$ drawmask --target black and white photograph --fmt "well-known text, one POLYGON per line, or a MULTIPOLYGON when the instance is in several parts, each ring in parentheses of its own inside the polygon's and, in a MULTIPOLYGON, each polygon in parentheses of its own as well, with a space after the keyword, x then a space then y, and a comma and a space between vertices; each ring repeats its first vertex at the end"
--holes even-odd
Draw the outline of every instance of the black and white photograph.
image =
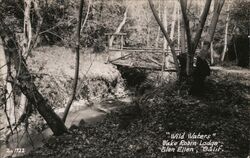
POLYGON ((250 158, 250 0, 0 0, 0 158, 250 158))

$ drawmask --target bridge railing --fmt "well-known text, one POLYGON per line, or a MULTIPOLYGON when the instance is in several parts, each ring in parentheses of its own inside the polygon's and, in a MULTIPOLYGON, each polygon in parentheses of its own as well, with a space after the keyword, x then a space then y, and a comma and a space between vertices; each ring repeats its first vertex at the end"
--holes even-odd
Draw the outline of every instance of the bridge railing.
MULTIPOLYGON (((170 48, 165 50, 162 48, 147 48, 149 47, 144 48, 139 46, 137 47, 125 47, 124 44, 124 36, 128 34, 124 33, 107 33, 105 34, 108 38, 108 55, 107 62, 118 65, 122 65, 129 66, 145 68, 152 66, 155 67, 151 69, 157 69, 164 71, 169 68, 169 65, 171 67, 171 71, 173 70, 172 68, 174 65, 172 60, 170 48), (114 39, 120 39, 120 41, 116 41, 115 45, 113 45, 114 39), (144 62, 142 65, 145 65, 143 66, 137 63, 141 63, 144 62), (139 61, 137 60, 141 60, 141 62, 139 61), (151 64, 148 63, 151 62, 151 64)), ((182 51, 179 49, 175 49, 176 54, 179 55, 182 51)))

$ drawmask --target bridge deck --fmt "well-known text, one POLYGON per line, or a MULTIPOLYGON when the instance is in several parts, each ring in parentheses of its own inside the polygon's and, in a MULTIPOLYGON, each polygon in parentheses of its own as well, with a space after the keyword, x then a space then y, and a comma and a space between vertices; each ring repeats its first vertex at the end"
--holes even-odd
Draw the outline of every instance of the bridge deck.
MULTIPOLYGON (((148 70, 161 71, 162 71, 162 67, 158 66, 146 65, 140 65, 129 62, 131 63, 128 62, 120 61, 115 61, 113 62, 112 63, 112 64, 120 66, 123 66, 131 68, 135 68, 148 70)), ((165 68, 164 71, 172 72, 176 72, 176 69, 172 68, 165 68)))
POLYGON ((169 52, 164 51, 160 49, 110 49, 109 51, 109 55, 108 62, 113 63, 111 64, 134 68, 151 70, 160 71, 165 71, 174 72, 176 71, 173 64, 167 64, 168 66, 166 67, 166 60, 167 59, 163 60, 163 53, 165 53, 165 59, 167 55, 168 58, 169 56, 169 52), (164 67, 162 66, 165 65, 164 67))

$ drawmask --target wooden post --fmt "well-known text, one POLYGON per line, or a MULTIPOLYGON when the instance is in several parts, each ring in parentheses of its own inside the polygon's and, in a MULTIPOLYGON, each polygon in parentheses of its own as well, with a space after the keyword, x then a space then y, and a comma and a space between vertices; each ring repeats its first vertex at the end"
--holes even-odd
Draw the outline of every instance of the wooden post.
POLYGON ((162 56, 163 54, 162 67, 162 74, 164 72, 166 64, 166 49, 163 49, 163 53, 162 56))
MULTIPOLYGON (((108 39, 108 55, 106 63, 108 63, 110 61, 111 51, 111 50, 115 50, 120 51, 121 56, 123 56, 123 53, 125 52, 122 51, 124 47, 124 35, 126 35, 126 33, 105 33, 105 37, 106 35, 108 39), (116 37, 120 37, 120 49, 118 44, 118 49, 117 47, 113 47, 112 40, 110 39, 114 38, 116 37)), ((113 60, 112 58, 111 60, 113 60)))
POLYGON ((109 63, 110 57, 110 35, 107 35, 108 41, 108 54, 107 59, 105 63, 109 63))
POLYGON ((213 43, 214 42, 211 42, 210 51, 211 51, 210 54, 210 60, 211 58, 210 64, 213 65, 214 65, 214 51, 213 46, 214 48, 213 43))
POLYGON ((110 39, 110 35, 108 35, 108 46, 110 50, 112 48, 112 44, 110 39))
POLYGON ((124 37, 125 36, 121 35, 121 40, 120 49, 123 50, 124 37))
POLYGON ((123 35, 121 35, 120 47, 121 51, 121 57, 124 56, 123 49, 123 44, 124 42, 123 35))

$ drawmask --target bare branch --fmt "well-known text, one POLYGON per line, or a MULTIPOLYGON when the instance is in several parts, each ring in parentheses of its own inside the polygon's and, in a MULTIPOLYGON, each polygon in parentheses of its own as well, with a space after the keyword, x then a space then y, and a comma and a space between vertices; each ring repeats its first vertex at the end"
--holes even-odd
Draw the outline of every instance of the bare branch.
POLYGON ((72 104, 74 99, 75 99, 76 90, 78 81, 79 73, 79 67, 80 51, 80 38, 81 28, 82 14, 83 10, 84 0, 81 0, 80 2, 80 6, 79 11, 78 18, 77 35, 76 33, 77 39, 75 49, 76 53, 76 57, 75 70, 75 74, 73 86, 73 89, 71 97, 68 102, 66 106, 62 120, 64 121, 62 122, 65 122, 70 108, 72 104))

